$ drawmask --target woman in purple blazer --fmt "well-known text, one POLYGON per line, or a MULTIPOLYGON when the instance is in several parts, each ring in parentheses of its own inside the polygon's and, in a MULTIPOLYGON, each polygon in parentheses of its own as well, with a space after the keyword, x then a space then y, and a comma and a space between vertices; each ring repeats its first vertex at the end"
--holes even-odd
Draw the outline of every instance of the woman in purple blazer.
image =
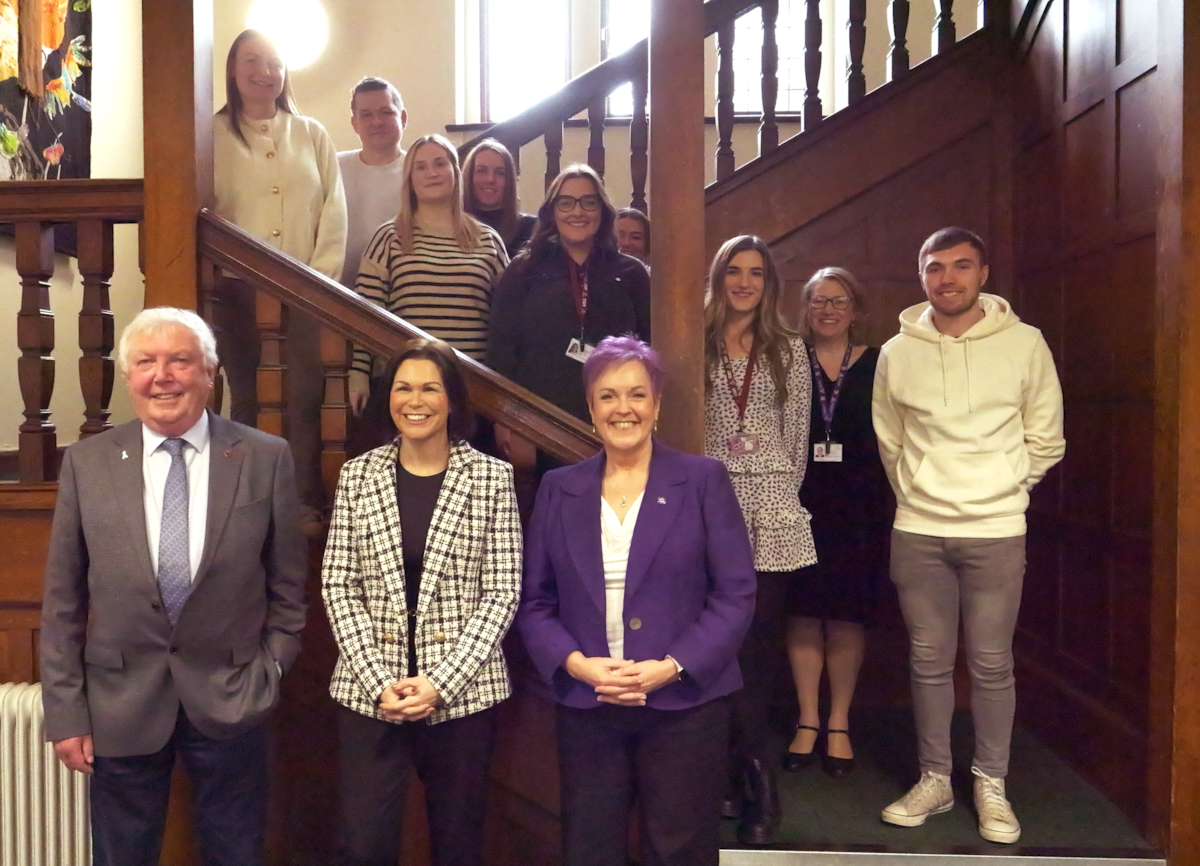
POLYGON ((728 695, 742 686, 736 655, 754 610, 755 575, 749 539, 727 471, 720 462, 671 450, 651 438, 659 413, 662 376, 654 350, 632 336, 602 340, 583 366, 589 410, 605 450, 584 462, 548 473, 542 482, 527 539, 523 600, 516 620, 532 659, 556 694, 563 830, 563 860, 573 866, 625 866, 628 816, 635 797, 641 802, 645 862, 698 866, 718 864, 720 814, 729 718, 728 695))

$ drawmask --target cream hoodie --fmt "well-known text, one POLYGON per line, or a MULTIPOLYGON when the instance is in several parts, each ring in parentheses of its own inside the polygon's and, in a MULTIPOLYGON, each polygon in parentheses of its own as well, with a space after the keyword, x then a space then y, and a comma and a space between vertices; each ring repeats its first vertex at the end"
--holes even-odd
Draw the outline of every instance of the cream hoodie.
POLYGON ((948 337, 935 329, 929 303, 918 304, 900 313, 901 332, 882 347, 874 382, 873 419, 883 463, 897 500, 896 530, 939 537, 1010 537, 1025 534, 1029 491, 1064 454, 1062 393, 1049 347, 1038 330, 1021 322, 1006 300, 992 294, 979 295, 986 316, 959 338, 948 337))

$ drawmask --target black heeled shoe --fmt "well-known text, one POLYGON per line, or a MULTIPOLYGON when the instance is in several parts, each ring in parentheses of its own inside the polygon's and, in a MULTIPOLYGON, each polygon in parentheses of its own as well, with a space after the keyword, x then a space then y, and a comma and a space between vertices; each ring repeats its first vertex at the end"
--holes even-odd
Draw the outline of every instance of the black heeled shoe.
MULTIPOLYGON (((815 740, 814 749, 804 753, 797 753, 786 749, 782 757, 782 767, 785 772, 799 772, 812 764, 815 752, 815 740)), ((801 724, 796 724, 796 730, 810 730, 819 733, 819 729, 815 727, 801 724)))
POLYGON ((842 778, 850 774, 855 767, 855 759, 834 757, 828 754, 828 735, 835 734, 845 735, 849 740, 849 731, 844 729, 829 729, 827 733, 826 750, 822 757, 822 769, 830 776, 836 778, 842 778))

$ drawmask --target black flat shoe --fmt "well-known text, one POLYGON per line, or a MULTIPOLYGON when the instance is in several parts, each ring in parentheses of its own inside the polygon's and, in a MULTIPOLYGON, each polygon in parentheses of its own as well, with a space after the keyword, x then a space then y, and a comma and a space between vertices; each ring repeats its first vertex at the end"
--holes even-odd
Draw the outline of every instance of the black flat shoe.
MULTIPOLYGON (((782 759, 782 769, 786 772, 792 773, 801 771, 812 764, 814 757, 814 751, 803 753, 793 752, 789 750, 785 750, 782 759)), ((819 729, 812 726, 797 724, 796 729, 810 730, 819 733, 819 729)))
MULTIPOLYGON (((826 752, 822 757, 822 767, 825 773, 835 778, 842 778, 850 774, 855 767, 855 759, 834 757, 828 754, 828 739, 826 745, 826 752)), ((840 734, 845 735, 849 738, 849 730, 839 729, 830 729, 826 734, 840 734)))
POLYGON ((745 770, 748 796, 742 807, 742 814, 736 832, 737 841, 742 845, 763 846, 774 844, 776 832, 781 822, 782 812, 775 781, 771 770, 760 760, 754 759, 747 762, 745 770))

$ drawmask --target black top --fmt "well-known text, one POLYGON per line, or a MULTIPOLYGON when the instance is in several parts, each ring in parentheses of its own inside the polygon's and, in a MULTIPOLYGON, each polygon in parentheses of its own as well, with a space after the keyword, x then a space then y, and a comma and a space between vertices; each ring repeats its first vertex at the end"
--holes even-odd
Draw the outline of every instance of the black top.
MULTIPOLYGON (((406 606, 411 611, 415 611, 418 603, 427 535, 440 491, 445 477, 445 471, 429 476, 419 476, 409 473, 397 460, 396 469, 396 493, 401 526, 403 568, 405 577, 406 606)), ((408 677, 417 676, 417 662, 415 646, 415 616, 409 615, 407 622, 408 646, 408 677)))
MULTIPOLYGON (((874 528, 887 519, 890 489, 881 463, 872 418, 872 391, 879 350, 870 346, 848 369, 836 406, 828 439, 843 446, 842 463, 814 462, 810 444, 806 472, 800 495, 802 504, 825 524, 848 528, 857 525, 874 528)), ((819 398, 819 390, 814 381, 810 428, 810 443, 822 442, 827 438, 819 398)), ((819 375, 824 379, 827 398, 831 397, 836 379, 830 379, 818 364, 819 375)))
MULTIPOLYGON (((580 337, 580 322, 567 268, 567 253, 555 244, 546 256, 535 257, 527 250, 508 267, 492 295, 491 317, 486 362, 492 369, 586 422, 589 418, 582 380, 582 363, 565 356, 570 340, 580 337)), ((645 342, 650 340, 650 278, 644 266, 637 259, 617 253, 598 254, 596 250, 586 264, 589 290, 588 308, 583 330, 585 342, 595 345, 605 337, 633 333, 645 342)))
MULTIPOLYGON (((525 246, 531 237, 536 226, 537 216, 528 214, 519 214, 516 229, 512 238, 505 242, 506 251, 511 261, 525 246)), ((499 232, 498 226, 503 214, 501 209, 487 211, 481 210, 473 214, 479 220, 499 232)))

